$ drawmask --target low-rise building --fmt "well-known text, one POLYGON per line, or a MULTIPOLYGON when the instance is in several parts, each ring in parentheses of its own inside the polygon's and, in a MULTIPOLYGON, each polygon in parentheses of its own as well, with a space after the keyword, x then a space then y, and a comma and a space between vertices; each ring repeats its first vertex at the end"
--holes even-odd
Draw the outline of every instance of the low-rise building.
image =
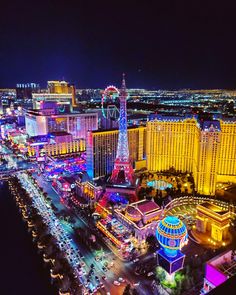
POLYGON ((144 240, 149 236, 154 235, 157 225, 158 221, 162 218, 162 209, 152 200, 148 200, 144 199, 144 200, 139 201, 128 205, 125 210, 115 209, 115 215, 118 220, 132 231, 133 231, 136 239, 140 242, 144 240))
POLYGON ((236 275, 236 258, 235 251, 231 250, 228 251, 228 250, 223 253, 222 253, 208 261, 207 262, 205 268, 205 274, 204 283, 203 287, 201 291, 201 295, 206 294, 229 279, 231 277, 236 275))
POLYGON ((229 210, 222 209, 220 206, 213 204, 209 202, 205 202, 198 205, 197 206, 197 213, 196 220, 197 218, 196 227, 197 231, 204 233, 210 237, 215 241, 218 242, 225 241, 228 237, 228 231, 230 224, 230 219, 231 215, 229 210))

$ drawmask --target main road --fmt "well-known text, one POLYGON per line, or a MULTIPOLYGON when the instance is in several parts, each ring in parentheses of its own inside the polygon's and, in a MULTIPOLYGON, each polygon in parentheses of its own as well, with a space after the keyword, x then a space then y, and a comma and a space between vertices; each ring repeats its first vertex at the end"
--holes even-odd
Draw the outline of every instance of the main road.
MULTIPOLYGON (((104 255, 107 258, 102 260, 97 261, 95 258, 96 257, 96 253, 90 249, 82 242, 74 241, 77 243, 86 265, 86 272, 88 273, 90 269, 91 264, 94 264, 94 275, 99 277, 99 281, 103 283, 107 292, 108 291, 113 295, 122 295, 125 287, 128 282, 132 285, 139 283, 139 286, 135 286, 140 295, 150 295, 155 294, 150 289, 150 280, 146 280, 144 277, 140 281, 140 277, 136 276, 134 272, 134 262, 126 262, 122 261, 114 255, 108 247, 102 243, 97 239, 98 248, 103 249, 104 255), (113 261, 114 265, 108 270, 104 273, 103 267, 105 261, 109 262, 113 261), (115 286, 113 282, 121 277, 126 280, 126 283, 123 283, 119 286, 115 286), (106 280, 101 279, 104 276, 106 276, 106 280)), ((61 203, 58 195, 51 186, 51 182, 45 180, 42 175, 38 175, 37 173, 33 173, 33 177, 36 179, 38 186, 43 188, 43 190, 47 193, 53 204, 57 207, 58 211, 64 210, 68 210, 68 214, 72 213, 61 203)), ((86 219, 79 214, 74 212, 76 218, 76 222, 74 223, 74 227, 78 227, 84 230, 89 231, 92 235, 91 229, 88 224, 86 219)), ((66 229, 71 238, 74 239, 74 233, 72 227, 68 226, 67 225, 66 229)), ((104 289, 103 294, 106 294, 104 289)))

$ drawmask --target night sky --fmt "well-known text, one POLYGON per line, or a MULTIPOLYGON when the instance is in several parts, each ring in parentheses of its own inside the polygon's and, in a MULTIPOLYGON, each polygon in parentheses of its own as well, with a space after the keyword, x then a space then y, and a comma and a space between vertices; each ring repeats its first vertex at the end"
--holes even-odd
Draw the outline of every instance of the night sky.
POLYGON ((102 88, 110 84, 120 85, 122 71, 126 73, 128 87, 164 89, 199 88, 236 88, 236 3, 222 0, 219 6, 216 1, 205 1, 201 3, 197 1, 160 1, 156 0, 136 1, 69 0, 27 1, 8 1, 1 2, 0 11, 0 87, 14 87, 16 83, 35 82, 45 88, 47 80, 63 79, 75 83, 79 88, 90 87, 98 87, 102 88))

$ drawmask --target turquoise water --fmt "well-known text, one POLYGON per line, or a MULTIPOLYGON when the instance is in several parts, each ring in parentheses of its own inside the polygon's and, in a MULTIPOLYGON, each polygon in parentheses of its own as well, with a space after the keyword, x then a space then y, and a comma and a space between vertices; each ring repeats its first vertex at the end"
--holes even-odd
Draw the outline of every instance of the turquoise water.
POLYGON ((164 190, 167 188, 172 188, 172 184, 169 183, 165 181, 161 180, 155 180, 147 182, 147 186, 155 188, 155 189, 164 190))

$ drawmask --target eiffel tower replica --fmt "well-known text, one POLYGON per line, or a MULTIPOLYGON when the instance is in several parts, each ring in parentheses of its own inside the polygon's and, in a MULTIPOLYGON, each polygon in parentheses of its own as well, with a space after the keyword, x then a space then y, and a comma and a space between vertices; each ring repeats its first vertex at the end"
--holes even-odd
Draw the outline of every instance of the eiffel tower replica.
POLYGON ((126 87, 125 79, 125 75, 123 73, 122 88, 121 86, 119 101, 120 99, 120 109, 119 128, 118 143, 116 157, 110 181, 112 184, 121 185, 125 185, 129 186, 134 184, 134 172, 131 161, 129 155, 128 139, 127 128, 127 99, 128 95, 126 87))

